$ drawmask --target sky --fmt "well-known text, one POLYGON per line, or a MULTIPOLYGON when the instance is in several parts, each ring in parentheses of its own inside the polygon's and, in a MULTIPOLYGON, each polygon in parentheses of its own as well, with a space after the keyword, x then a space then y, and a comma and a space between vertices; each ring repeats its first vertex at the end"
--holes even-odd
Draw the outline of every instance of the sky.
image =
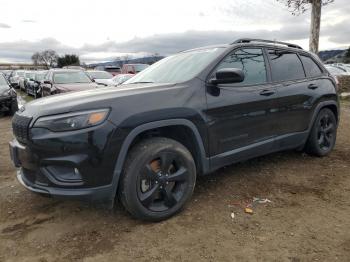
MULTIPOLYGON (((31 55, 35 52, 53 48, 59 55, 75 53, 79 55, 81 61, 88 63, 103 61, 109 61, 126 54, 136 57, 152 54, 169 55, 183 50, 207 45, 229 43, 239 38, 251 37, 294 42, 307 50, 310 25, 310 10, 298 16, 293 16, 284 4, 275 0, 138 0, 127 1, 113 0, 100 0, 96 1, 78 0, 0 0, 0 62, 30 62, 31 55)), ((331 4, 323 7, 321 27, 320 50, 346 48, 350 46, 350 5, 349 0, 336 0, 331 4)))

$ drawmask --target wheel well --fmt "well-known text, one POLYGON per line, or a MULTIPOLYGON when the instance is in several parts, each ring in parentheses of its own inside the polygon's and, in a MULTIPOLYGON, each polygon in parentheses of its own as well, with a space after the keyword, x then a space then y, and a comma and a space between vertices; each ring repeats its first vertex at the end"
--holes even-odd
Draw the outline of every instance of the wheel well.
POLYGON ((175 140, 185 146, 189 150, 193 157, 196 165, 197 173, 201 173, 202 171, 201 154, 197 140, 193 132, 190 127, 179 125, 175 125, 173 126, 169 126, 156 128, 144 131, 137 135, 134 139, 130 146, 128 151, 136 144, 142 140, 152 137, 164 137, 169 138, 175 140))
POLYGON ((327 108, 331 110, 334 114, 336 118, 337 123, 338 121, 338 109, 336 105, 329 105, 322 107, 321 110, 325 108, 327 108))

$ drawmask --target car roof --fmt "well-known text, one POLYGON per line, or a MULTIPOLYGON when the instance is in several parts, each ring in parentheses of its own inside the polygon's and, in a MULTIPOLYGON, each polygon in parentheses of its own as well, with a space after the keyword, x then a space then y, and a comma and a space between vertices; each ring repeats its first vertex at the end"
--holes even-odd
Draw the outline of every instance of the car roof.
POLYGON ((229 44, 225 44, 211 45, 201 47, 182 51, 179 53, 182 53, 200 50, 215 48, 226 48, 235 47, 239 46, 242 47, 246 46, 251 47, 259 46, 260 47, 275 48, 291 50, 299 52, 310 53, 303 49, 299 46, 295 44, 285 42, 275 41, 262 39, 258 39, 242 38, 244 39, 239 39, 229 44))

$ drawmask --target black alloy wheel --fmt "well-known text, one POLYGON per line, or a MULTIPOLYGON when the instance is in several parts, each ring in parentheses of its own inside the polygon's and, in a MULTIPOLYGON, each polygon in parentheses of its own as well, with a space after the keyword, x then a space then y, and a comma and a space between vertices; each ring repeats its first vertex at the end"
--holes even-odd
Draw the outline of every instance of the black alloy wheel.
POLYGON ((195 185, 196 175, 196 168, 194 160, 188 149, 177 141, 171 139, 158 137, 145 140, 133 147, 126 160, 125 167, 118 192, 119 198, 128 212, 137 218, 150 221, 159 221, 168 218, 181 210, 191 197, 195 185))
POLYGON ((145 164, 138 177, 138 183, 137 194, 143 206, 152 211, 164 211, 169 209, 176 205, 183 196, 187 187, 189 182, 188 169, 180 157, 173 152, 162 151, 156 158, 145 164))
POLYGON ((335 115, 329 108, 323 108, 318 114, 309 135, 309 137, 305 148, 307 153, 318 156, 324 156, 330 153, 333 149, 335 145, 337 132, 337 120, 335 115))

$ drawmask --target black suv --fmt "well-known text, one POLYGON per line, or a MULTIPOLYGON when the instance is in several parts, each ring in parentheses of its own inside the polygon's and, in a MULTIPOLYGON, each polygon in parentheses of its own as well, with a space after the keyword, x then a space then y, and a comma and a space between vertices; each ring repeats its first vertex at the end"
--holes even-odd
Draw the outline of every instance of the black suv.
POLYGON ((13 89, 8 81, 6 76, 1 72, 0 73, 0 114, 4 113, 13 116, 18 109, 17 94, 15 90, 13 89))
POLYGON ((117 88, 103 88, 54 96, 50 98, 39 99, 29 103, 13 117, 13 130, 15 138, 10 144, 11 156, 16 167, 21 167, 16 177, 29 190, 58 197, 87 199, 107 202, 112 207, 117 197, 127 209, 134 217, 154 221, 165 219, 177 213, 189 200, 194 189, 197 175, 207 174, 219 168, 236 162, 282 150, 300 149, 317 156, 325 156, 332 150, 335 144, 339 115, 339 107, 335 80, 331 77, 317 57, 293 44, 253 39, 241 39, 231 44, 206 47, 186 51, 167 57, 146 69, 117 88))

